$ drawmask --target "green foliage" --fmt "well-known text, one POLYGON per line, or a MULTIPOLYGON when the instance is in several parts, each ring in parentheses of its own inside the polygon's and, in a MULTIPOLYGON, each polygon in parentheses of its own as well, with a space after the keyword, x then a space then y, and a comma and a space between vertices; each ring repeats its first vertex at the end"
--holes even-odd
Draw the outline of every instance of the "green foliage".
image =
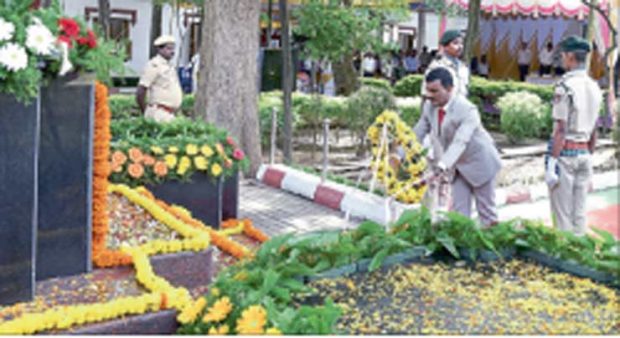
POLYGON ((373 78, 363 77, 359 79, 360 81, 361 86, 363 86, 374 87, 386 90, 392 92, 392 86, 391 86, 389 81, 384 79, 377 78, 373 78))
POLYGON ((421 114, 421 104, 422 102, 421 97, 415 97, 411 98, 396 98, 396 102, 397 108, 400 113, 401 118, 406 124, 410 126, 414 126, 420 118, 421 114))
MULTIPOLYGON (((141 117, 142 115, 136 102, 135 95, 117 94, 114 95, 110 95, 108 101, 113 120, 119 119, 123 119, 131 117, 141 117)), ((194 96, 190 94, 188 95, 184 95, 180 109, 181 115, 188 117, 192 116, 194 104, 194 96)))
POLYGON ((298 23, 294 30, 296 34, 302 35, 308 39, 304 44, 306 56, 314 60, 321 60, 338 61, 344 54, 349 54, 353 51, 368 51, 381 52, 389 50, 389 46, 386 46, 376 32, 381 30, 382 23, 386 21, 397 21, 407 13, 408 2, 403 0, 386 0, 377 2, 374 6, 368 5, 350 6, 346 1, 332 0, 328 1, 318 0, 306 0, 303 5, 293 12, 293 17, 298 23))
POLYGON ((421 95, 422 86, 423 80, 423 75, 419 74, 413 74, 405 77, 398 81, 394 86, 394 95, 398 97, 415 97, 421 95))
POLYGON ((545 111, 549 109, 542 101, 539 97, 532 93, 522 92, 507 93, 498 100, 497 105, 501 112, 501 129, 508 137, 511 142, 515 143, 525 138, 538 136, 542 127, 545 116, 545 111))
POLYGON ((384 89, 373 87, 362 87, 349 98, 348 103, 348 116, 347 120, 349 128, 359 135, 365 135, 366 131, 374 120, 374 118, 386 110, 394 110, 396 107, 395 100, 392 94, 388 91, 384 89))

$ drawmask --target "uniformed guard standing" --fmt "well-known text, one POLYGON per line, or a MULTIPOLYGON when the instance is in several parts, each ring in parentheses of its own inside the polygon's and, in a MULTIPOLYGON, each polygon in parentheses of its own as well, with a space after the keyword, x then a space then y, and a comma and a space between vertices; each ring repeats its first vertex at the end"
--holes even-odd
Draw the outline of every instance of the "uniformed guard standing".
POLYGON ((554 128, 552 138, 550 142, 550 153, 547 157, 545 179, 548 185, 552 212, 555 226, 562 230, 570 231, 578 235, 584 235, 587 229, 586 224, 586 197, 592 173, 592 166, 590 156, 594 150, 596 141, 596 123, 602 102, 602 92, 594 80, 589 77, 585 67, 585 63, 590 47, 589 42, 579 37, 571 36, 562 41, 561 46, 563 67, 568 71, 555 85, 553 109, 554 128))
POLYGON ((170 63, 174 56, 175 44, 175 39, 171 36, 161 36, 155 40, 154 45, 157 49, 157 55, 148 62, 139 81, 136 96, 136 100, 145 117, 154 119, 158 122, 169 122, 175 118, 175 113, 181 105, 183 94, 175 67, 170 63))
MULTIPOLYGON (((425 73, 426 76, 431 70, 440 67, 444 67, 451 71, 453 76, 454 82, 455 95, 462 95, 467 97, 468 93, 468 88, 470 76, 470 71, 466 64, 459 59, 463 51, 463 38, 461 34, 458 30, 447 30, 442 36, 440 40, 441 50, 437 58, 432 61, 425 73)), ((422 95, 426 97, 426 87, 424 83, 422 85, 422 95)))

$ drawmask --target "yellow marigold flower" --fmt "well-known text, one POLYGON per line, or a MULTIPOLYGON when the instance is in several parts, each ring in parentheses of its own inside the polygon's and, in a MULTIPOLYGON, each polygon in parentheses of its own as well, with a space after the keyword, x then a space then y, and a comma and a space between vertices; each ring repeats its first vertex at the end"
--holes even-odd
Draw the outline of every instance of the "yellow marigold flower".
POLYGON ((265 334, 270 335, 282 335, 282 332, 278 329, 274 327, 270 328, 265 331, 265 334))
POLYGON ((246 271, 239 271, 233 278, 234 280, 243 281, 247 279, 248 275, 246 271))
POLYGON ((161 155, 165 152, 164 151, 161 147, 157 146, 153 146, 150 148, 154 155, 155 154, 157 155, 161 155))
POLYGON ((194 158, 194 164, 197 169, 202 170, 207 170, 208 166, 208 162, 206 158, 203 156, 198 156, 194 158))
POLYGON ((179 166, 177 169, 177 174, 182 176, 186 174, 188 169, 190 168, 186 166, 179 166))
POLYGON ((188 144, 185 149, 187 154, 192 156, 197 154, 198 152, 198 148, 196 145, 192 144, 188 144))
POLYGON ((184 156, 180 159, 179 166, 182 167, 191 167, 191 160, 188 156, 184 156))
POLYGON ((224 324, 218 328, 214 327, 211 327, 208 332, 209 335, 225 335, 229 333, 229 329, 228 325, 224 324))
POLYGON ((200 150, 203 155, 207 157, 209 157, 213 155, 214 153, 213 149, 208 145, 203 145, 200 150))
POLYGON ((222 172, 222 167, 218 164, 216 163, 212 165, 211 169, 211 173, 216 177, 218 177, 222 172))
POLYGON ((266 311, 263 307, 258 305, 254 305, 249 307, 242 312, 241 318, 238 319, 236 325, 236 330, 238 334, 244 334, 255 335, 264 333, 264 327, 266 323, 267 319, 267 315, 266 311))
POLYGON ((169 148, 168 146, 168 152, 171 153, 175 154, 178 153, 179 150, 178 147, 174 146, 170 146, 169 148))
POLYGON ((215 297, 219 297, 221 293, 219 289, 218 288, 214 288, 212 289, 211 290, 211 295, 213 295, 215 297))
POLYGON ((169 154, 164 157, 164 160, 169 169, 173 169, 176 165, 178 160, 176 156, 177 155, 169 154))
POLYGON ((216 301, 211 308, 208 309, 207 313, 202 319, 204 323, 214 322, 218 322, 224 320, 232 310, 232 305, 228 297, 223 297, 216 301))

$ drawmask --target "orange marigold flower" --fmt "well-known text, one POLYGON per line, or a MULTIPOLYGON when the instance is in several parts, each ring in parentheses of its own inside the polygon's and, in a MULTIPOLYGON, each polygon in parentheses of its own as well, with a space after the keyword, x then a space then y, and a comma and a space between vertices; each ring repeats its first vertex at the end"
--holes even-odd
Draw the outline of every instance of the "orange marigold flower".
POLYGON ((132 163, 128 168, 128 172, 130 176, 137 179, 138 178, 142 177, 142 176, 144 173, 144 168, 141 164, 137 163, 132 163))
POLYGON ((156 160, 155 158, 149 155, 144 155, 143 158, 143 164, 147 166, 151 166, 155 164, 156 160))
POLYGON ((165 162, 159 161, 157 161, 154 165, 153 170, 155 174, 159 177, 161 177, 166 176, 168 172, 168 168, 165 162))
POLYGON ((118 173, 122 172, 123 166, 122 164, 113 161, 111 164, 111 168, 112 172, 117 173, 118 173))
POLYGON ((246 309, 242 312, 241 317, 237 321, 237 325, 236 330, 238 334, 245 335, 255 335, 264 333, 264 327, 267 321, 267 312, 262 306, 258 305, 254 305, 246 309))
POLYGON ((123 165, 127 160, 127 156, 121 151, 117 150, 112 154, 112 163, 115 163, 119 165, 123 165))
POLYGON ((139 148, 133 147, 128 151, 129 157, 132 161, 136 163, 140 163, 143 159, 144 156, 142 152, 139 148))

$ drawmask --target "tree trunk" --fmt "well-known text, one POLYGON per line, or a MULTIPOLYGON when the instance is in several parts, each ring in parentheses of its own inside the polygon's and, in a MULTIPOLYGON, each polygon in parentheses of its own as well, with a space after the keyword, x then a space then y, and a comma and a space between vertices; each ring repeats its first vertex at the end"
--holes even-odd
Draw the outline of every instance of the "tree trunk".
MULTIPOLYGON (((268 3, 268 23, 266 31, 266 35, 267 47, 268 49, 271 45, 272 28, 273 24, 273 0, 269 0, 268 3)), ((282 18, 280 18, 280 21, 282 21, 282 18)))
POLYGON ((343 56, 341 60, 333 63, 333 69, 334 79, 336 83, 337 88, 336 89, 337 95, 349 96, 359 88, 359 82, 358 75, 353 65, 353 54, 350 53, 343 56))
POLYGON ((470 0, 468 7, 468 18, 467 33, 465 39, 465 43, 463 57, 465 64, 469 67, 471 60, 473 56, 475 42, 479 32, 479 20, 481 0, 470 0))
POLYGON ((425 42, 426 28, 426 12, 424 8, 421 8, 418 12, 418 39, 417 44, 418 44, 417 48, 418 56, 422 55, 422 50, 425 42))
POLYGON ((98 19, 102 34, 105 39, 110 39, 110 5, 109 0, 98 0, 99 14, 98 19))
POLYGON ((154 40, 158 38, 161 34, 162 29, 162 8, 160 4, 153 2, 152 9, 151 26, 150 37, 150 41, 149 45, 150 47, 150 58, 154 57, 157 53, 156 49, 153 45, 154 40))
POLYGON ((204 7, 202 32, 203 42, 200 48, 200 73, 195 103, 195 112, 197 116, 226 130, 237 140, 251 161, 250 176, 254 176, 262 162, 258 115, 258 73, 259 31, 257 27, 259 21, 260 1, 256 0, 204 0, 204 7))
MULTIPOLYGON (((592 43, 594 36, 594 32, 595 28, 594 27, 596 23, 596 19, 597 13, 591 8, 598 6, 598 0, 593 0, 589 1, 590 5, 590 12, 588 16, 588 21, 586 29, 586 37, 585 37, 588 42, 592 47, 592 43)), ((591 51, 586 59, 586 70, 590 71, 590 65, 591 67, 593 53, 591 51)), ((604 46, 600 46, 599 48, 604 48, 604 46)))
POLYGON ((284 106, 284 124, 283 129, 284 135, 283 154, 285 163, 289 165, 292 161, 292 114, 291 110, 292 104, 293 71, 289 24, 287 0, 279 0, 279 7, 281 27, 282 49, 283 64, 282 77, 283 100, 284 106))

